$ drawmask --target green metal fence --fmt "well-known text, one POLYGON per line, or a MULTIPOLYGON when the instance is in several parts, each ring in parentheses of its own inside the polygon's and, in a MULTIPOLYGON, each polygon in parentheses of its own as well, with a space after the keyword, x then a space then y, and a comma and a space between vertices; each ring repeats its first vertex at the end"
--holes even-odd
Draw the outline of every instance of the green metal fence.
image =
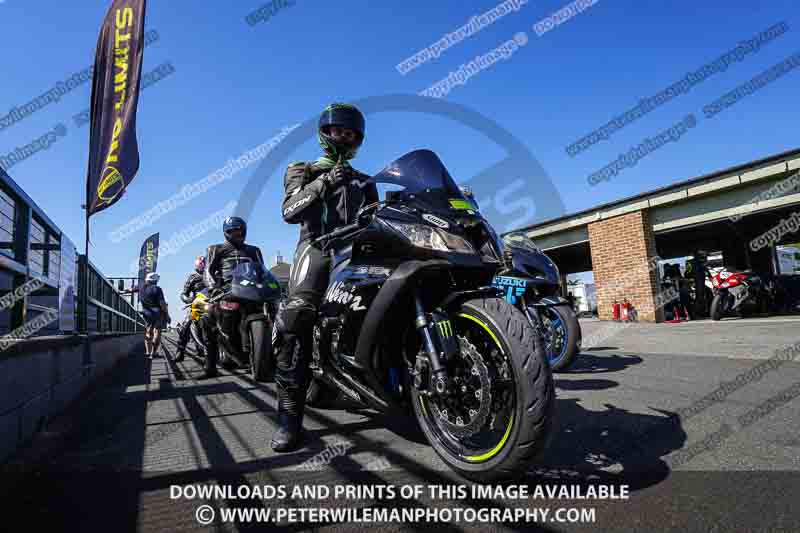
POLYGON ((17 331, 27 336, 70 334, 80 331, 114 333, 125 333, 143 330, 143 321, 135 309, 89 261, 89 297, 87 309, 78 309, 79 297, 85 289, 84 282, 87 265, 85 256, 76 254, 68 239, 27 194, 0 167, 0 335, 6 335, 17 331), (75 305, 74 328, 66 326, 64 331, 58 313, 71 305, 75 305), (77 270, 77 286, 68 292, 61 278, 77 270), (62 243, 69 252, 67 256, 76 258, 75 264, 68 264, 69 260, 65 257, 62 265, 62 243))

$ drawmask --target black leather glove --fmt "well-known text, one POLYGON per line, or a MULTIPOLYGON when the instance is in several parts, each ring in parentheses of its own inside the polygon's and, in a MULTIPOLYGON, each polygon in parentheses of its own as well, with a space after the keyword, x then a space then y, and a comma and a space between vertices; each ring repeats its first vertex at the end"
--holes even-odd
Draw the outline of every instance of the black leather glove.
POLYGON ((347 166, 337 164, 325 175, 324 180, 330 188, 335 188, 340 186, 348 181, 352 178, 352 170, 347 166))

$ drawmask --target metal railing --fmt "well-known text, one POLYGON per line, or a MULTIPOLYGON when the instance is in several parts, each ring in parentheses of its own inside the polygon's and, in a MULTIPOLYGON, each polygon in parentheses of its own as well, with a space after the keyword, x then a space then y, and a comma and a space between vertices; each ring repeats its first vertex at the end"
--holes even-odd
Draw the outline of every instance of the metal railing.
POLYGON ((85 256, 77 254, 70 240, 12 178, 0 167, 0 335, 10 334, 43 314, 58 316, 31 335, 35 336, 69 334, 80 332, 106 332, 123 333, 143 330, 143 321, 132 305, 122 297, 94 265, 89 262, 89 297, 87 310, 79 309, 79 297, 85 289, 83 280, 87 266, 85 256))
MULTIPOLYGON (((144 322, 140 315, 124 295, 120 294, 112 282, 103 276, 95 266, 89 260, 88 308, 86 312, 78 306, 78 323, 82 331, 95 332, 131 333, 144 330, 144 322)), ((78 255, 79 267, 78 282, 79 290, 78 295, 82 294, 86 265, 86 255, 78 255)))

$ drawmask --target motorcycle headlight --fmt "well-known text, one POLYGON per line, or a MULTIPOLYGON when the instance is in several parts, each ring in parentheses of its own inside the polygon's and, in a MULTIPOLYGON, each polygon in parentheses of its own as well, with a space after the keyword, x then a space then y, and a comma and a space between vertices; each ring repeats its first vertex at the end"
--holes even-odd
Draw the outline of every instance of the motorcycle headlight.
POLYGON ((387 224, 400 233, 410 241, 412 245, 429 249, 446 252, 475 253, 474 249, 470 243, 461 237, 445 231, 435 229, 429 226, 421 224, 410 224, 386 221, 387 224))
POLYGON ((720 289, 721 288, 727 288, 729 287, 729 283, 727 282, 723 282, 719 284, 720 289))

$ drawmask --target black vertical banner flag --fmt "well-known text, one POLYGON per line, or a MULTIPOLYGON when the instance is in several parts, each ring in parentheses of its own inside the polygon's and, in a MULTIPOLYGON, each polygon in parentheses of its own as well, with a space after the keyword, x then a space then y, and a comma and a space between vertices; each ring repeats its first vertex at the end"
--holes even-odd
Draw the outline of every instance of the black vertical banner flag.
POLYGON ((139 282, 138 286, 140 290, 144 285, 146 275, 150 273, 156 272, 158 260, 159 238, 159 233, 155 233, 146 239, 141 248, 139 260, 139 270, 138 274, 139 282))
POLYGON ((139 157, 136 133, 136 115, 140 84, 144 42, 145 0, 113 0, 102 25, 97 45, 91 99, 91 115, 90 148, 87 181, 87 217, 111 206, 119 200, 139 169, 139 157))

